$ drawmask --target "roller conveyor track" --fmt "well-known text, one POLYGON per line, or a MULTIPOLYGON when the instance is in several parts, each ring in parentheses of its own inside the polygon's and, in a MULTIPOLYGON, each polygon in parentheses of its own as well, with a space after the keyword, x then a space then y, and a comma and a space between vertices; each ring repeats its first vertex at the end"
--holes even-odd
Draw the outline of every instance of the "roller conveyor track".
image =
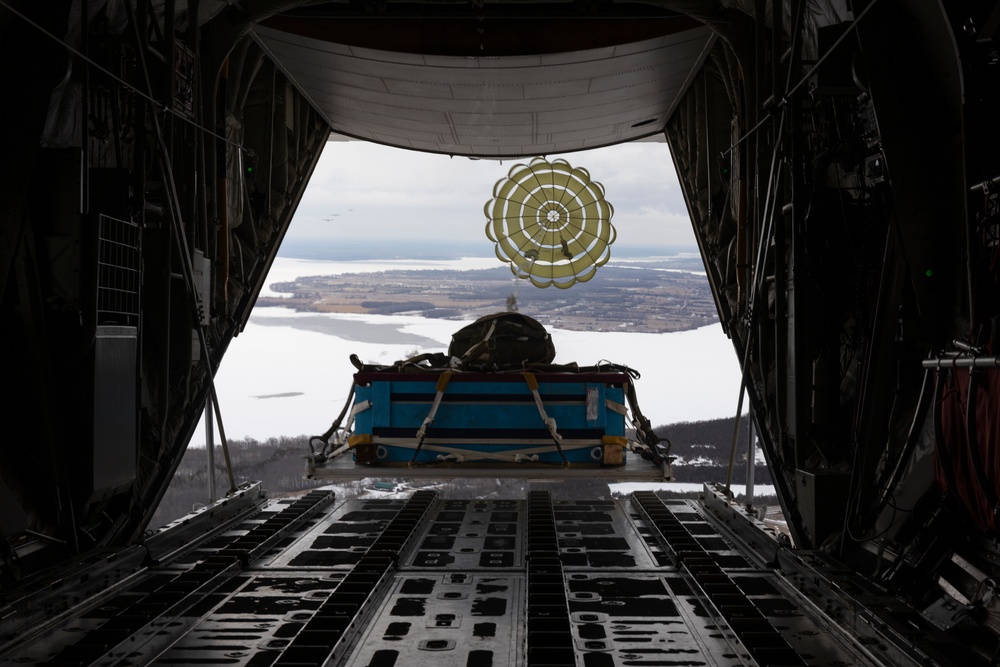
POLYGON ((664 500, 647 491, 623 500, 553 500, 547 492, 531 492, 526 500, 444 499, 429 491, 417 491, 408 498, 335 501, 331 492, 317 490, 297 499, 250 504, 215 529, 200 530, 187 550, 168 534, 191 524, 184 521, 149 539, 150 545, 169 544, 157 561, 152 558, 98 595, 70 604, 70 610, 33 629, 0 638, 0 657, 4 664, 89 665, 229 665, 253 667, 330 664, 351 667, 408 667, 414 665, 473 667, 679 667, 705 665, 845 665, 899 664, 904 653, 864 642, 832 619, 836 614, 798 593, 776 566, 783 549, 774 536, 758 532, 752 540, 738 537, 751 523, 734 530, 731 517, 710 510, 721 498, 706 491, 710 501, 664 500))

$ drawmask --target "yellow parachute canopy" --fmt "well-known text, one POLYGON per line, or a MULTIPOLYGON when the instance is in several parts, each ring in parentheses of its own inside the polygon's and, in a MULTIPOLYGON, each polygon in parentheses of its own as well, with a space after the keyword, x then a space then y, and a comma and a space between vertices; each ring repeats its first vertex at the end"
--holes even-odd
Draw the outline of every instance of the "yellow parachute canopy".
POLYGON ((483 207, 487 219, 486 234, 494 242, 497 257, 508 264, 516 277, 529 280, 537 287, 543 288, 552 285, 565 289, 576 283, 588 281, 610 258, 610 246, 616 238, 616 232, 610 222, 614 208, 604 200, 604 187, 598 182, 592 181, 586 169, 573 167, 564 160, 549 161, 537 157, 527 165, 521 164, 513 166, 506 177, 494 185, 493 198, 483 207))

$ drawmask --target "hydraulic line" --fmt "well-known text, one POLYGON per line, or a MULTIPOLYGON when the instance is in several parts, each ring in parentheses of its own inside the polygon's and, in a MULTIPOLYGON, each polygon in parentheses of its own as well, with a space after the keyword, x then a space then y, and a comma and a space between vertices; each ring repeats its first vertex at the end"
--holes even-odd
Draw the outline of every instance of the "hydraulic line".
MULTIPOLYGON (((182 220, 182 216, 168 148, 163 137, 162 128, 154 108, 150 113, 159 147, 160 159, 169 203, 170 219, 175 232, 173 236, 180 257, 185 285, 191 298, 189 303, 194 327, 197 333, 207 373, 207 380, 217 423, 230 486, 229 493, 235 493, 237 489, 234 479, 228 445, 214 380, 215 370, 211 360, 205 328, 201 323, 200 309, 208 305, 200 303, 195 283, 194 271, 182 220)), ((126 10, 135 35, 136 46, 147 87, 152 88, 141 40, 135 18, 135 13, 130 3, 125 2, 126 10)))
MULTIPOLYGON (((748 362, 753 344, 753 328, 758 312, 756 307, 764 281, 764 271, 770 252, 771 241, 775 232, 775 219, 779 185, 779 166, 785 162, 784 158, 779 159, 781 140, 786 124, 790 97, 807 77, 794 86, 791 85, 793 73, 794 57, 788 68, 785 86, 785 93, 780 104, 781 112, 776 129, 767 182, 767 190, 762 215, 765 225, 761 234, 754 266, 753 279, 747 302, 746 324, 747 328, 747 340, 742 350, 741 365, 741 384, 729 472, 727 476, 727 494, 729 490, 739 426, 744 392, 747 387, 748 362)), ((804 18, 804 0, 797 3, 792 33, 792 41, 789 52, 794 54, 799 44, 799 36, 804 18)), ((774 118, 769 114, 721 155, 724 156, 762 126, 766 120, 774 118)), ((858 18, 868 11, 869 7, 858 18)))
POLYGON ((893 490, 899 482, 905 465, 910 459, 918 441, 919 432, 918 427, 923 424, 928 406, 933 402, 932 393, 928 391, 932 383, 929 368, 925 372, 920 394, 917 401, 917 406, 907 436, 902 454, 898 458, 888 481, 885 485, 879 485, 883 490, 883 496, 873 511, 872 516, 880 514, 887 504, 893 490))
POLYGON ((984 469, 978 441, 978 431, 976 423, 976 403, 978 392, 978 373, 970 367, 966 403, 966 442, 971 466, 979 483, 981 491, 991 509, 994 517, 1000 509, 1000 505, 992 482, 988 478, 984 469))
MULTIPOLYGON (((728 497, 730 494, 730 490, 740 427, 741 417, 746 385, 746 374, 742 374, 737 410, 733 432, 727 476, 725 490, 728 497)), ((752 462, 748 460, 747 465, 752 466, 752 462)))

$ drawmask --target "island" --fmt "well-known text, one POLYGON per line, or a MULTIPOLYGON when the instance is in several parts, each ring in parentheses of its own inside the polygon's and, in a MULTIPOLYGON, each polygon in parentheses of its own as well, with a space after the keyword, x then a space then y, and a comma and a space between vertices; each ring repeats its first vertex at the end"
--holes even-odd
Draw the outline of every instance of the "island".
POLYGON ((382 272, 299 277, 295 281, 271 284, 272 291, 290 295, 286 297, 259 297, 257 307, 279 306, 306 312, 373 314, 391 315, 406 314, 445 319, 470 319, 504 310, 511 300, 518 311, 554 328, 581 331, 623 331, 647 333, 665 333, 694 329, 719 322, 717 311, 705 274, 694 261, 664 260, 660 262, 625 263, 601 268, 592 280, 564 289, 535 287, 527 281, 515 281, 509 268, 469 270, 391 270, 382 272))

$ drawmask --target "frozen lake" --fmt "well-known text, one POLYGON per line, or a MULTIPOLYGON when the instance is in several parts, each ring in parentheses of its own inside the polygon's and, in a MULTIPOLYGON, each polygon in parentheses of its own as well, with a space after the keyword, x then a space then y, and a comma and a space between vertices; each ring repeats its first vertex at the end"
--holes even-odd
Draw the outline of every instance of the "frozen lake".
MULTIPOLYGON (((354 369, 348 358, 355 353, 366 363, 387 364, 423 352, 446 351, 452 334, 469 321, 445 320, 400 315, 388 316, 294 312, 291 308, 255 308, 243 333, 233 340, 217 374, 216 382, 226 433, 229 438, 251 437, 261 441, 271 437, 321 434, 338 414, 350 391, 354 369)), ((689 331, 664 334, 581 332, 549 328, 557 351, 556 362, 592 365, 603 360, 636 368, 642 375, 635 385, 641 409, 654 425, 735 416, 740 381, 739 368, 732 344, 718 324, 689 331)), ((278 258, 269 275, 268 285, 302 276, 382 271, 392 269, 487 268, 497 266, 496 258, 472 258, 444 261, 326 262, 278 258)), ((199 427, 192 440, 192 446, 205 446, 204 427, 199 427)), ((261 294, 277 296, 268 290, 261 294)))

